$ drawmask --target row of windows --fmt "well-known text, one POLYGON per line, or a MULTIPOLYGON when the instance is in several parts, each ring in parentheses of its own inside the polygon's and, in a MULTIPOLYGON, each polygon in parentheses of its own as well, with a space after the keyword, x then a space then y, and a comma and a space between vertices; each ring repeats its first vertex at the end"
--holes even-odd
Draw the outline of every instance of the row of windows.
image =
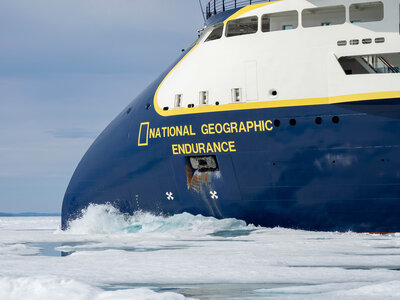
MULTIPOLYGON (((231 91, 231 102, 234 103, 238 103, 243 102, 242 93, 242 89, 240 88, 232 88, 231 91)), ((209 92, 207 91, 200 91, 199 94, 199 105, 208 105, 210 104, 209 97, 209 92)), ((174 106, 175 108, 179 108, 183 107, 183 94, 176 94, 175 97, 174 106)), ((269 94, 271 98, 276 98, 278 95, 278 91, 274 89, 273 89, 269 91, 269 94)), ((190 108, 194 107, 194 104, 189 104, 188 107, 190 108)), ((170 108, 166 107, 165 106, 164 110, 168 110, 170 108)), ((219 105, 219 104, 218 100, 215 104, 215 105, 219 105)))
MULTIPOLYGON (((334 6, 305 9, 302 12, 302 26, 306 28, 312 27, 325 26, 344 24, 346 21, 346 8, 342 5, 334 6)), ((288 11, 263 15, 261 19, 261 28, 262 32, 269 32, 294 29, 298 27, 299 19, 297 10, 288 11)), ((358 23, 380 21, 384 19, 384 4, 380 1, 375 2, 352 4, 349 9, 350 23, 358 23)), ((226 28, 226 36, 229 37, 255 33, 258 31, 258 16, 254 16, 228 21, 226 28)), ((219 24, 214 26, 212 31, 205 41, 210 41, 222 38, 224 25, 219 24)))
MULTIPOLYGON (((371 38, 366 38, 361 40, 362 44, 371 44, 373 41, 373 39, 371 38)), ((349 41, 350 46, 351 45, 358 45, 360 44, 360 40, 358 39, 353 39, 349 41)), ((380 38, 375 38, 375 43, 383 43, 385 42, 385 38, 383 37, 378 37, 380 38)), ((339 46, 345 46, 347 45, 347 41, 345 40, 341 40, 337 42, 338 47, 339 46)))
MULTIPOLYGON (((207 91, 202 91, 200 92, 199 93, 199 105, 208 105, 209 103, 209 92, 207 91)), ((237 88, 233 89, 232 90, 232 102, 241 102, 242 92, 241 94, 241 89, 237 88)), ((174 108, 179 108, 183 106, 183 95, 181 94, 176 94, 175 97, 174 108)), ((194 104, 189 104, 188 107, 190 108, 194 107, 194 104)), ((214 104, 219 105, 218 101, 214 104)), ((169 108, 164 108, 165 111, 169 108)))
MULTIPOLYGON (((368 55, 352 56, 342 57, 337 60, 343 69, 346 75, 365 74, 400 73, 400 52, 395 53, 389 53, 368 55)), ((244 101, 241 88, 231 88, 231 103, 239 103, 244 101)), ((211 104, 209 98, 209 91, 199 91, 199 105, 207 105, 211 104)), ((175 94, 174 108, 179 108, 183 107, 183 94, 175 94)), ((269 97, 272 99, 278 97, 278 91, 272 88, 269 92, 269 97)), ((191 108, 195 106, 194 104, 189 104, 188 107, 191 108)), ((217 100, 214 105, 220 105, 217 100)), ((170 107, 164 107, 164 110, 168 110, 170 107)), ((372 43, 372 39, 370 39, 372 43)))
MULTIPOLYGON (((346 75, 367 74, 375 74, 392 73, 400 74, 400 52, 395 53, 386 53, 369 55, 349 56, 339 58, 338 61, 346 75)), ((231 103, 239 103, 245 101, 242 96, 242 88, 231 88, 231 103)), ((210 103, 209 91, 199 91, 199 105, 209 105, 210 103)), ((183 107, 183 94, 175 94, 174 108, 179 108, 183 107)), ((277 89, 271 89, 268 93, 271 99, 277 98, 279 93, 277 89)), ((193 108, 196 104, 188 104, 188 108, 193 108)), ((214 105, 218 105, 220 104, 217 100, 214 105)), ((372 39, 365 39, 369 42, 372 42, 372 39)), ((168 110, 170 107, 164 107, 164 110, 168 110)))

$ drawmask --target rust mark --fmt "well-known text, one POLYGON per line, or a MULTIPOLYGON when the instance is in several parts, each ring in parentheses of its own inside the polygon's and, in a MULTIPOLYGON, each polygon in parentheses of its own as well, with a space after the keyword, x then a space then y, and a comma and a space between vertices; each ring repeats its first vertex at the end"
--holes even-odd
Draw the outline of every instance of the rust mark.
POLYGON ((191 189, 192 183, 192 173, 190 168, 187 164, 185 167, 187 179, 187 183, 188 189, 191 189))
POLYGON ((209 182, 209 179, 208 172, 206 173, 205 174, 204 182, 207 183, 209 182))
POLYGON ((190 166, 186 165, 185 168, 187 180, 187 185, 188 189, 192 189, 196 191, 200 191, 202 188, 203 183, 207 185, 209 184, 210 178, 209 172, 203 172, 195 171, 193 174, 190 166))
POLYGON ((218 206, 216 199, 208 199, 211 197, 208 193, 212 184, 213 177, 213 173, 208 171, 204 172, 198 171, 199 170, 194 171, 190 166, 191 165, 186 164, 185 169, 187 180, 187 186, 188 190, 192 190, 197 192, 208 208, 211 215, 215 217, 220 216, 218 217, 223 217, 223 216, 218 206))

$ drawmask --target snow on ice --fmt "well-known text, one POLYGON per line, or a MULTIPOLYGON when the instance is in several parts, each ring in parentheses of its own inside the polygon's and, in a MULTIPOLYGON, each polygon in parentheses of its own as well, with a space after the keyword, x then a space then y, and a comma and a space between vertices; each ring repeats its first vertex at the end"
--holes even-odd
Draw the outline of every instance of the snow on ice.
POLYGON ((400 238, 399 234, 385 235, 373 235, 369 234, 313 232, 275 228, 256 227, 235 219, 218 220, 210 217, 196 216, 185 213, 169 217, 156 216, 145 213, 138 213, 133 216, 124 215, 110 205, 92 205, 86 210, 81 218, 70 223, 69 230, 64 232, 59 229, 60 219, 56 217, 14 218, 0 218, 0 299, 154 299, 271 299, 362 299, 400 299, 400 238))

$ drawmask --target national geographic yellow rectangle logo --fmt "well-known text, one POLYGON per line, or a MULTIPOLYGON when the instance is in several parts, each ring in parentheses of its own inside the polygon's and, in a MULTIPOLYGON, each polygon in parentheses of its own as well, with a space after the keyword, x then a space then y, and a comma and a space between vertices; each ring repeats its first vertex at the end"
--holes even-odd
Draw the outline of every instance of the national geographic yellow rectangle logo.
POLYGON ((138 139, 138 146, 148 146, 148 140, 149 126, 150 122, 144 122, 140 124, 139 134, 138 139))
MULTIPOLYGON (((149 146, 149 140, 164 139, 172 139, 177 141, 179 140, 175 138, 192 137, 199 135, 206 137, 214 135, 241 134, 271 132, 274 128, 272 120, 249 120, 247 121, 237 121, 221 123, 211 123, 201 124, 197 131, 192 125, 179 125, 155 127, 150 127, 150 122, 144 122, 140 123, 138 139, 138 146, 149 146)), ((180 142, 172 145, 172 151, 174 155, 185 154, 200 154, 209 153, 236 152, 235 140, 230 139, 227 141, 213 141, 201 142, 191 141, 190 143, 182 144, 180 142)))

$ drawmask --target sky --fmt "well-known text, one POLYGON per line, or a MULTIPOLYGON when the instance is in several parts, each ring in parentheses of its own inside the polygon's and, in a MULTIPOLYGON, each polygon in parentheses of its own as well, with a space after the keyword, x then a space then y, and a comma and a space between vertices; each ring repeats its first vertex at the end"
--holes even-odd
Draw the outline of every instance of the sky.
POLYGON ((0 0, 0 212, 60 212, 64 193, 75 168, 92 142, 116 115, 180 55, 180 50, 191 44, 197 38, 197 30, 203 27, 203 20, 198 0, 0 0))

